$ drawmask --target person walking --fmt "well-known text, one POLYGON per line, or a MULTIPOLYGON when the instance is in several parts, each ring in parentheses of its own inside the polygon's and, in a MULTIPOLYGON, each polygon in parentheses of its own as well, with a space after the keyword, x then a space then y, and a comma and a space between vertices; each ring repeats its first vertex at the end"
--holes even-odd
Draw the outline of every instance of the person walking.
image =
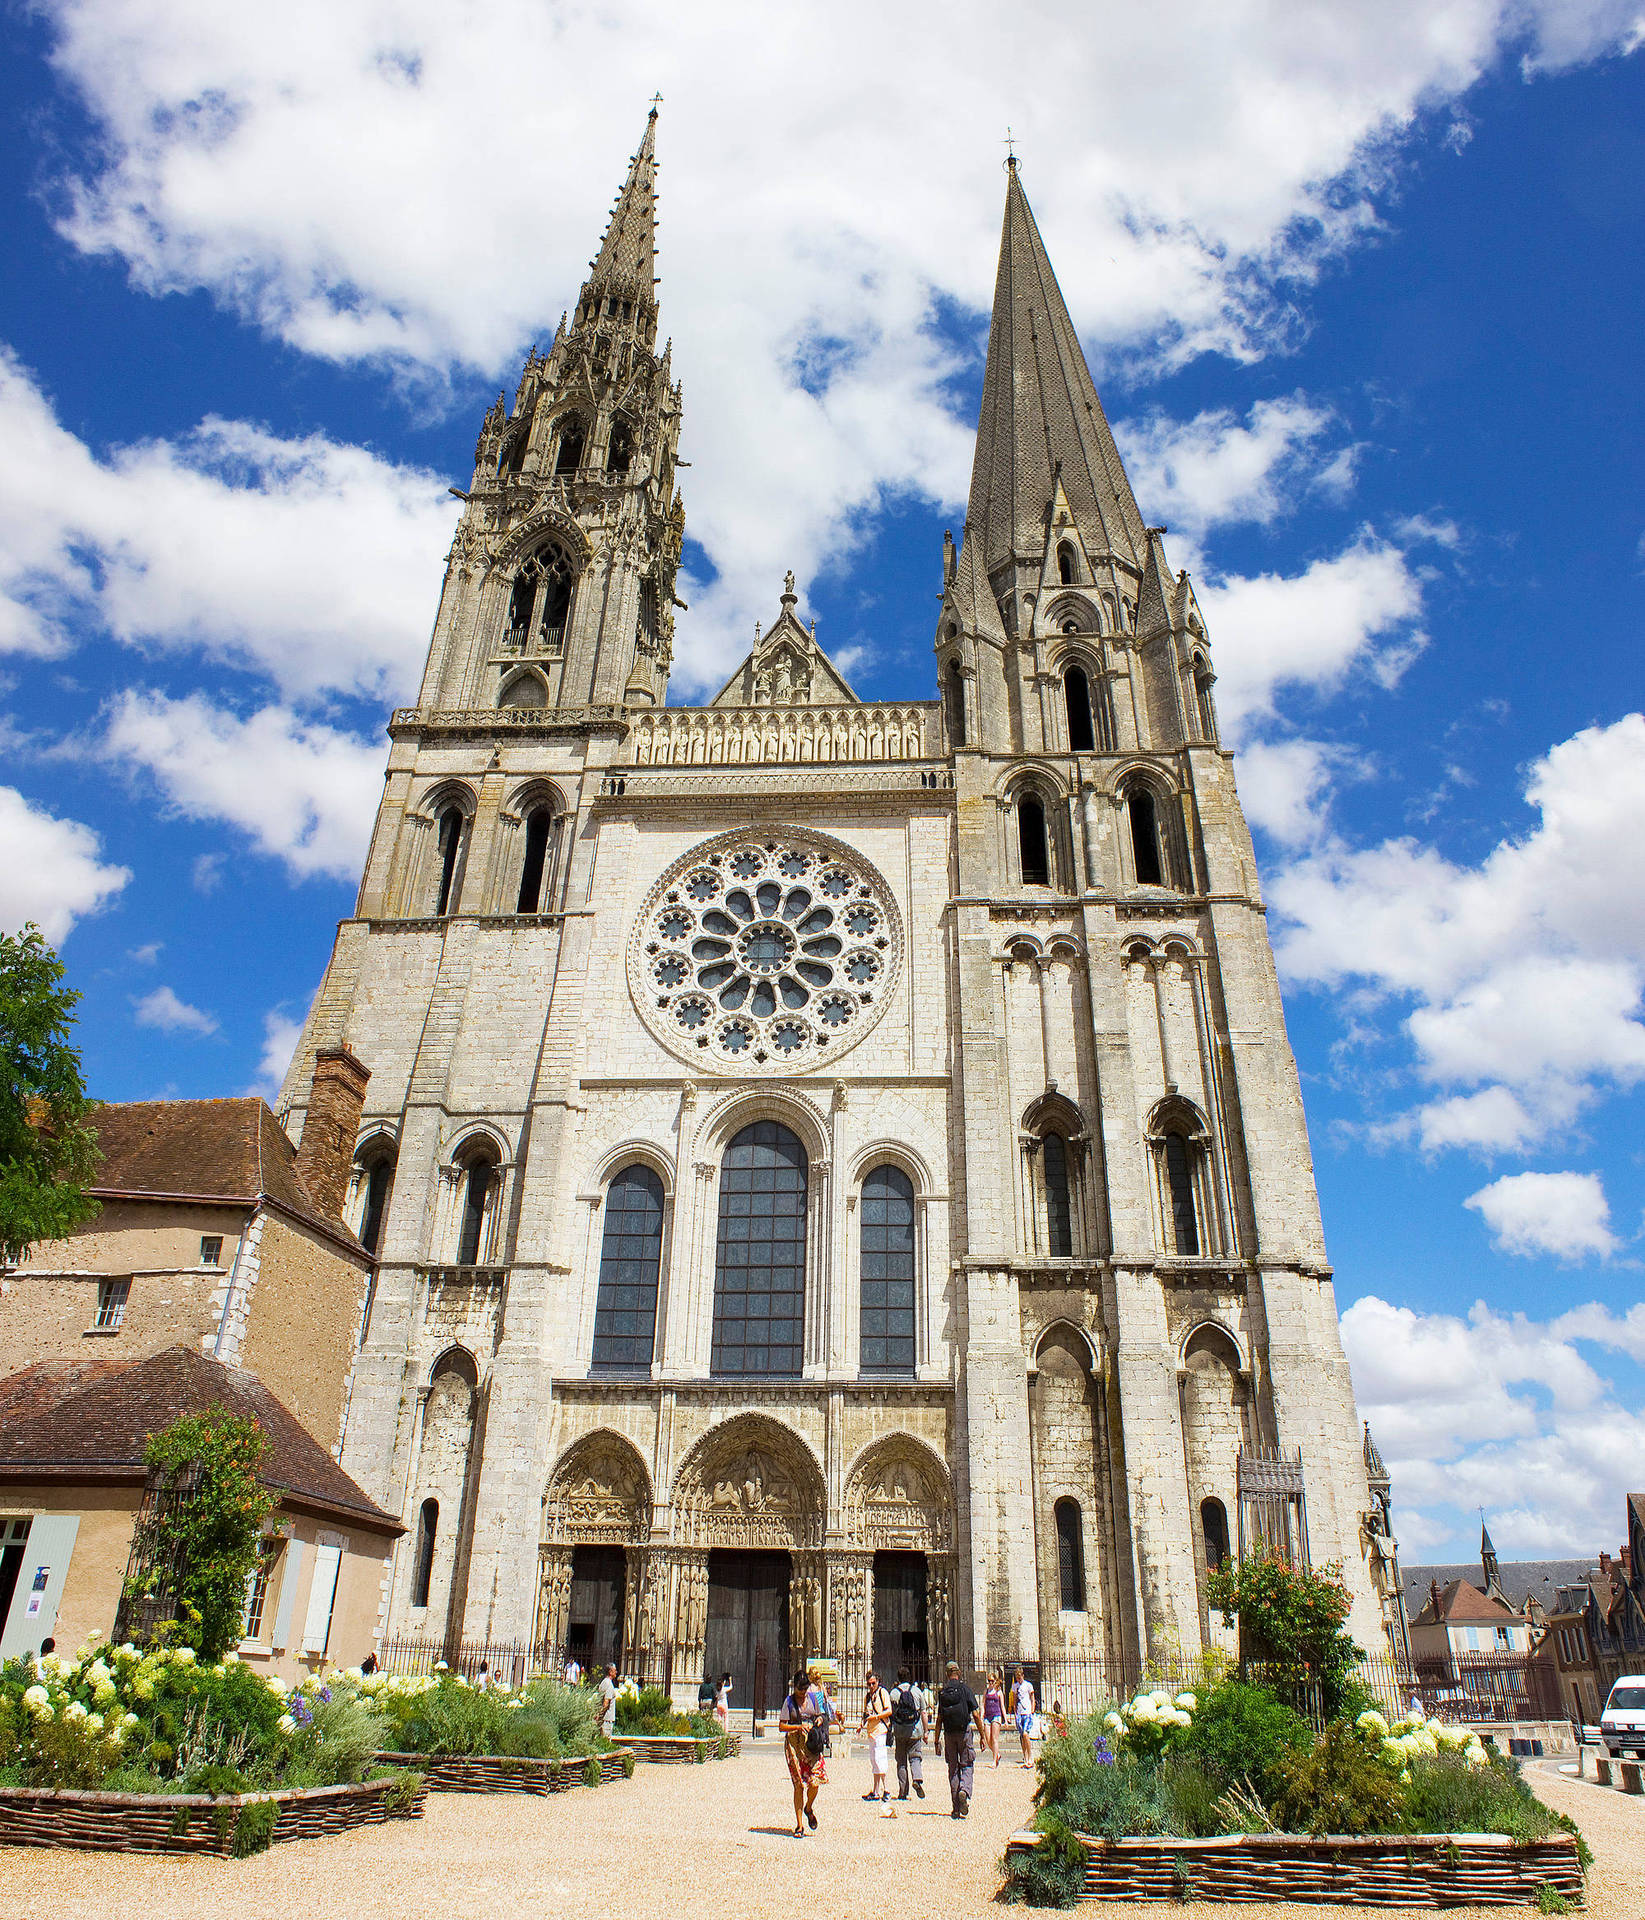
POLYGON ((1033 1765, 1031 1738, 1036 1702, 1034 1688, 1020 1667, 1014 1670, 1011 1694, 1011 1701, 1015 1724, 1020 1740, 1022 1758, 1020 1763, 1022 1767, 1031 1769, 1033 1765))
POLYGON ((804 1668, 795 1672, 778 1721, 785 1741, 785 1756, 793 1791, 795 1820, 794 1837, 805 1838, 808 1827, 814 1831, 818 1824, 814 1808, 818 1790, 827 1782, 826 1763, 832 1708, 822 1687, 812 1684, 804 1668))
POLYGON ((715 1689, 713 1711, 723 1733, 729 1733, 729 1703, 734 1684, 730 1672, 725 1670, 721 1675, 715 1689))
POLYGON ((992 1756, 995 1769, 1000 1765, 999 1735, 1004 1719, 1004 1695, 1000 1673, 991 1672, 987 1675, 983 1707, 984 1741, 992 1756))
POLYGON ((564 1684, 568 1687, 576 1687, 582 1683, 583 1671, 574 1654, 568 1653, 562 1676, 564 1684))
POLYGON ((963 1680, 958 1663, 949 1661, 945 1670, 945 1680, 937 1695, 936 1711, 949 1778, 952 1819, 963 1819, 969 1816, 977 1748, 982 1731, 981 1704, 963 1680))
POLYGON ((896 1763, 900 1802, 908 1799, 911 1785, 918 1798, 924 1799, 922 1748, 927 1718, 927 1706, 923 1690, 912 1679, 909 1667, 905 1664, 898 1669, 898 1683, 890 1695, 889 1729, 896 1763))
POLYGON ((871 1770, 871 1787, 863 1800, 884 1802, 889 1799, 888 1785, 889 1765, 887 1731, 891 1713, 891 1702, 877 1675, 871 1671, 866 1678, 864 1709, 859 1731, 868 1733, 871 1770))
POLYGON ((618 1690, 616 1664, 607 1663, 597 1689, 599 1705, 599 1730, 603 1737, 609 1740, 615 1737, 618 1690))

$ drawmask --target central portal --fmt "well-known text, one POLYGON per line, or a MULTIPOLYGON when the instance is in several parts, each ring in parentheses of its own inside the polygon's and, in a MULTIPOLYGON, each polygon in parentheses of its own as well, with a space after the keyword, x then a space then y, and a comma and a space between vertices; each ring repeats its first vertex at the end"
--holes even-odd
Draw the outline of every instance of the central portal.
POLYGON ((709 1553, 706 1633, 703 1664, 715 1681, 728 1670, 734 1683, 732 1703, 741 1709, 763 1705, 754 1699, 756 1662, 763 1651, 766 1695, 779 1698, 787 1682, 789 1593, 791 1564, 788 1552, 716 1548, 709 1553))
POLYGON ((883 1685, 892 1685, 899 1666, 907 1663, 914 1678, 924 1681, 929 1677, 928 1613, 927 1604, 928 1572, 926 1555, 918 1552, 885 1550, 875 1553, 873 1565, 873 1655, 876 1671, 883 1685))

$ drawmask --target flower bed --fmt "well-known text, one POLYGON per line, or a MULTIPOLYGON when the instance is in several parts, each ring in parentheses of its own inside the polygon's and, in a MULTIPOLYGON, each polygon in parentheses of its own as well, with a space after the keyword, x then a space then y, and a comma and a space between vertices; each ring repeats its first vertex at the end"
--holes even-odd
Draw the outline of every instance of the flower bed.
POLYGON ((716 1733, 710 1736, 687 1734, 620 1734, 623 1744, 633 1750, 638 1760, 654 1763, 696 1763, 739 1756, 741 1751, 741 1735, 716 1733))
POLYGON ((547 1795, 580 1786, 596 1786, 632 1776, 635 1759, 623 1746, 600 1754, 548 1758, 508 1755, 428 1755, 412 1752, 381 1752, 375 1757, 384 1764, 417 1768, 430 1790, 477 1793, 512 1791, 547 1795))
POLYGON ((316 1837, 401 1817, 422 1817, 425 1794, 424 1782, 414 1776, 356 1784, 245 1795, 145 1794, 65 1789, 0 1788, 0 1845, 138 1852, 245 1854, 275 1843, 316 1837))
MULTIPOLYGON (((1552 1905, 1545 1888, 1572 1907, 1583 1903, 1583 1878, 1574 1837, 1525 1843, 1497 1834, 1371 1836, 1255 1834, 1203 1839, 1128 1838, 1112 1841, 1076 1836, 1085 1860, 1077 1897, 1090 1900, 1249 1902, 1279 1901, 1372 1906, 1552 1905)), ((1048 1840, 1044 1834, 1024 1831, 1011 1836, 1006 1859, 1029 1857, 1048 1840)))

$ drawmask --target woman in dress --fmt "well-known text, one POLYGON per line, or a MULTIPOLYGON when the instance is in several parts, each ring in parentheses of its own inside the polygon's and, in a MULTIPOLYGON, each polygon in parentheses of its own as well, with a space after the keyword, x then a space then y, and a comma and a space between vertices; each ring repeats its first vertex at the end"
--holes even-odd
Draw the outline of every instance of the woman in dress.
POLYGON ((994 1767, 1000 1766, 999 1734, 1004 1720, 1004 1696, 1001 1675, 997 1672, 988 1672, 983 1707, 985 1740, 988 1751, 992 1754, 994 1767))
POLYGON ((713 1711, 723 1733, 729 1733, 729 1701, 733 1686, 732 1675, 727 1671, 721 1674, 715 1689, 713 1711))
POLYGON ((818 1823, 814 1809, 817 1793, 826 1780, 827 1739, 832 1711, 824 1690, 802 1669, 795 1673, 781 1711, 779 1730, 785 1738, 785 1754, 793 1792, 795 1819, 794 1836, 804 1838, 808 1827, 815 1830, 818 1823))
POLYGON ((867 1801, 888 1801, 889 1761, 887 1732, 891 1711, 891 1700, 874 1672, 867 1675, 863 1717, 859 1730, 868 1733, 871 1770, 871 1789, 863 1798, 867 1801))

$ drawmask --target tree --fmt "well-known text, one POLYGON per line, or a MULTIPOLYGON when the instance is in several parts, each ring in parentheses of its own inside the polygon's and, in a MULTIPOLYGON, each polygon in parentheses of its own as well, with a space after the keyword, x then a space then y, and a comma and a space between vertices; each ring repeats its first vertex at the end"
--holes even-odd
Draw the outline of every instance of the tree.
POLYGON ((63 1238, 100 1210, 87 1189, 100 1159, 93 1130, 85 1122, 95 1103, 87 1098, 78 1051, 69 1041, 80 994, 64 985, 65 968, 36 925, 29 923, 19 936, 0 935, 0 1265, 15 1265, 35 1242, 63 1238))

